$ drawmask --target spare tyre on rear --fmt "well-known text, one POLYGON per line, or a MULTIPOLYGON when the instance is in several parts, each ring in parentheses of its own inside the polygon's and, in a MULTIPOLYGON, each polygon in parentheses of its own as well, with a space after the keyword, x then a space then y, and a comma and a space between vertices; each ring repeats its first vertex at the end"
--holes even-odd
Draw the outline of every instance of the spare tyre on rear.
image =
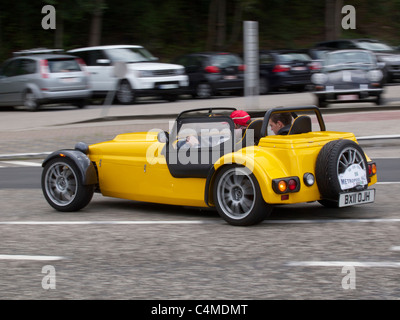
POLYGON ((317 158, 315 171, 317 184, 322 198, 319 202, 325 206, 330 207, 338 207, 339 194, 343 192, 360 191, 368 188, 368 170, 367 161, 364 153, 360 146, 355 142, 350 140, 336 140, 328 143, 322 148, 317 158))

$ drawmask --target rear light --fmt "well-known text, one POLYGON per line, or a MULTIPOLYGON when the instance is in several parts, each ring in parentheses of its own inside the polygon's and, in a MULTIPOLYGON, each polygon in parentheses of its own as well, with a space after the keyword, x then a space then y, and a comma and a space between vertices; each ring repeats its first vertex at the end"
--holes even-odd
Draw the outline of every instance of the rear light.
POLYGON ((369 163, 368 164, 368 175, 371 176, 375 175, 377 173, 377 169, 376 164, 377 163, 371 162, 369 163))
POLYGON ((272 71, 273 72, 275 73, 284 72, 290 71, 290 66, 286 65, 275 65, 275 66, 272 71))
POLYGON ((297 177, 288 177, 284 178, 276 179, 272 180, 272 186, 275 193, 280 194, 286 193, 297 192, 300 190, 300 179, 297 177))
POLYGON ((292 180, 289 180, 288 185, 288 187, 290 191, 294 191, 297 187, 297 183, 294 179, 290 179, 292 180))
POLYGON ((204 70, 208 73, 220 73, 220 69, 218 67, 214 66, 206 66, 204 70))
POLYGON ((322 67, 320 62, 311 62, 309 65, 309 69, 313 71, 320 70, 322 67))
POLYGON ((238 69, 239 71, 243 71, 244 72, 246 68, 246 66, 244 65, 239 65, 238 69))
POLYGON ((87 75, 85 76, 90 76, 89 72, 88 72, 86 64, 82 58, 76 58, 76 60, 80 66, 82 71, 87 75))
POLYGON ((40 73, 42 78, 45 78, 43 79, 49 78, 49 73, 48 60, 40 60, 40 73))

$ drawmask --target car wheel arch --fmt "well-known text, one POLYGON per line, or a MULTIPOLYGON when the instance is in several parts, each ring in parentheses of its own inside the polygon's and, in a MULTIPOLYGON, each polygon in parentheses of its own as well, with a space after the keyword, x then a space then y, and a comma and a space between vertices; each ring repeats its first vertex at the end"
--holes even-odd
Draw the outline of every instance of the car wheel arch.
POLYGON ((238 166, 246 168, 254 175, 259 185, 262 196, 265 202, 269 203, 269 196, 272 189, 272 180, 269 175, 267 171, 263 169, 261 165, 255 162, 251 161, 245 162, 242 157, 241 159, 234 159, 234 161, 227 161, 221 162, 213 166, 210 170, 206 179, 205 188, 204 200, 206 205, 213 207, 215 206, 213 195, 213 190, 215 182, 215 178, 218 176, 219 172, 227 167, 238 166))
POLYGON ((47 158, 42 162, 42 167, 45 167, 47 163, 51 160, 58 158, 67 158, 74 162, 81 174, 82 180, 82 185, 93 185, 98 183, 98 176, 97 171, 92 161, 82 152, 78 150, 71 150, 59 150, 54 152, 47 156, 47 158))

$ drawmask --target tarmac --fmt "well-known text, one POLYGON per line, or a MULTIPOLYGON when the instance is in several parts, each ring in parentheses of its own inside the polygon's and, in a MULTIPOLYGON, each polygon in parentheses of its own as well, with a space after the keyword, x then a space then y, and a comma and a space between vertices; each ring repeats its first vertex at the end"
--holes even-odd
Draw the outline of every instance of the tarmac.
MULTIPOLYGON (((104 141, 111 140, 118 134, 128 132, 146 132, 152 129, 170 130, 173 121, 179 112, 189 109, 210 106, 210 101, 197 102, 194 108, 190 100, 183 100, 173 103, 159 102, 156 108, 149 108, 154 105, 146 102, 132 106, 122 106, 118 105, 106 106, 92 106, 79 110, 73 108, 63 107, 59 108, 55 107, 33 113, 18 109, 10 112, 0 112, 0 160, 43 158, 54 150, 73 148, 76 143, 81 141, 91 144, 104 141)), ((332 131, 353 132, 361 146, 368 149, 367 155, 372 152, 374 157, 400 157, 400 105, 392 104, 383 106, 354 107, 347 105, 322 110, 327 130, 332 131)), ((243 108, 254 117, 262 116, 266 110, 243 108)), ((213 104, 223 105, 229 103, 229 99, 217 99, 213 104)))

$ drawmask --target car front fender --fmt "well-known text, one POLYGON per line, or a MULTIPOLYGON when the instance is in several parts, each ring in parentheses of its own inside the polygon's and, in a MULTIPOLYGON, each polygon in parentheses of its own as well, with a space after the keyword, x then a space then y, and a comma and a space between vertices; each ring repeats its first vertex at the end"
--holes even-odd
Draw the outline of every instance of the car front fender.
POLYGON ((59 150, 54 152, 47 156, 47 158, 43 161, 42 166, 43 168, 47 162, 53 159, 58 158, 67 158, 73 161, 76 165, 81 174, 82 180, 82 185, 92 185, 98 183, 98 178, 96 169, 94 165, 90 160, 87 155, 82 152, 78 150, 66 149, 62 149, 64 150, 59 150))

